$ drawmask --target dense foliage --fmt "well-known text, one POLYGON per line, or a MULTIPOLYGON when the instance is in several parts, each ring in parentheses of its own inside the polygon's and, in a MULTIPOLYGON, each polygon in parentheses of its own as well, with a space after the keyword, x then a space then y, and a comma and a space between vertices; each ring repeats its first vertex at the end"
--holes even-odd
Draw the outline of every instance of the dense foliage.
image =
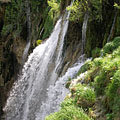
MULTIPOLYGON (((5 16, 5 20, 4 25, 2 31, 2 35, 4 36, 8 36, 6 35, 12 34, 13 38, 20 37, 22 32, 23 32, 23 28, 26 29, 26 25, 28 21, 27 20, 27 7, 31 8, 30 9, 30 14, 31 22, 35 24, 38 24, 38 19, 42 20, 42 22, 39 27, 37 32, 40 33, 40 32, 43 28, 43 35, 40 36, 41 37, 40 39, 44 39, 48 37, 50 34, 58 17, 60 14, 60 1, 50 0, 46 1, 40 0, 31 0, 26 1, 18 0, 20 1, 12 0, 6 7, 5 16), (28 7, 26 3, 27 2, 29 1, 29 5, 28 7)), ((32 27, 35 29, 37 29, 38 28, 34 28, 34 24, 32 27)), ((39 34, 36 36, 39 38, 39 34)), ((33 33, 35 31, 34 29, 33 33)), ((36 27, 38 27, 37 25, 36 27)), ((31 31, 32 33, 32 30, 31 31)))
POLYGON ((70 20, 73 21, 78 21, 78 22, 83 20, 83 17, 86 12, 89 12, 90 16, 90 17, 93 21, 94 19, 99 21, 100 20, 102 19, 102 2, 99 0, 85 0, 87 1, 83 0, 79 1, 80 0, 76 0, 73 4, 74 5, 66 8, 71 11, 71 13, 70 20))

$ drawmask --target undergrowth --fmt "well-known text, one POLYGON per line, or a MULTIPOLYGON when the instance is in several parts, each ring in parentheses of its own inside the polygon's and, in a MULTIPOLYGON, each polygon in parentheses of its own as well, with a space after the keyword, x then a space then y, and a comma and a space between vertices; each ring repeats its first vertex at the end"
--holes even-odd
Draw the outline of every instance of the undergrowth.
POLYGON ((87 74, 84 74, 84 82, 83 80, 81 85, 80 80, 74 85, 71 84, 73 80, 75 79, 67 81, 69 82, 70 95, 66 96, 65 100, 62 102, 60 111, 57 112, 46 117, 46 120, 93 120, 91 119, 97 120, 101 120, 102 118, 108 120, 119 120, 120 118, 120 114, 119 116, 120 110, 120 37, 116 37, 113 41, 106 44, 100 52, 102 53, 102 56, 101 56, 90 61, 87 61, 81 68, 77 74, 78 79, 80 79, 78 76, 79 76, 87 71, 87 74), (98 98, 101 106, 98 107, 103 107, 105 112, 104 112, 98 116, 94 114, 96 110, 95 105, 98 104, 98 100, 98 98))

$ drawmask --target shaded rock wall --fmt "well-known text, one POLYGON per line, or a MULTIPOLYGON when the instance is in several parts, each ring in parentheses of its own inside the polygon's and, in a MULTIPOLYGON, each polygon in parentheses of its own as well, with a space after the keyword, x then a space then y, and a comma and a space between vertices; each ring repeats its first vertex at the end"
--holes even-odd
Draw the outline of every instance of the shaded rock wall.
MULTIPOLYGON (((21 23, 22 26, 21 33, 17 36, 15 38, 14 33, 16 32, 14 28, 11 32, 10 32, 5 35, 3 35, 1 34, 3 27, 7 20, 6 20, 7 18, 5 16, 6 12, 6 8, 11 6, 11 3, 0 3, 0 120, 1 120, 2 113, 3 114, 2 110, 3 106, 4 108, 5 102, 9 94, 9 92, 15 80, 16 82, 18 74, 19 73, 22 66, 22 58, 23 52, 27 42, 27 24, 25 19, 23 23, 21 23)), ((37 40, 39 36, 39 32, 40 30, 39 28, 41 24, 44 24, 42 19, 45 19, 41 13, 37 12, 36 14, 32 12, 31 11, 32 24, 31 39, 32 37, 31 45, 29 53, 32 52, 33 48, 35 47, 36 41, 37 40)), ((45 8, 43 10, 47 7, 46 0, 41 5, 41 7, 45 8)), ((20 13, 18 14, 23 14, 21 13, 20 13)), ((24 12, 23 10, 22 12, 24 12)))

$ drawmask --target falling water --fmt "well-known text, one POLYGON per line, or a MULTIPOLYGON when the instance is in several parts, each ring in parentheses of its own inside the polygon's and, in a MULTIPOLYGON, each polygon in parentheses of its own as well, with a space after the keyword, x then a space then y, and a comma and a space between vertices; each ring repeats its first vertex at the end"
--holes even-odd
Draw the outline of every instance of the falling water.
POLYGON ((81 50, 83 55, 84 52, 85 45, 86 41, 86 37, 87 27, 89 17, 89 13, 87 11, 84 16, 84 19, 82 29, 82 50, 81 50))
POLYGON ((22 65, 23 65, 27 57, 30 46, 30 41, 28 41, 24 50, 22 58, 22 65))
POLYGON ((25 2, 26 9, 26 13, 27 25, 27 43, 23 53, 22 60, 22 64, 23 66, 27 58, 30 47, 31 43, 31 15, 30 6, 30 2, 31 1, 27 0, 25 2))
POLYGON ((46 90, 48 90, 47 95, 47 99, 46 101, 42 103, 40 111, 37 114, 37 119, 35 120, 44 120, 45 116, 49 115, 51 113, 55 112, 59 110, 60 103, 63 101, 68 92, 68 89, 65 88, 65 84, 68 79, 70 78, 72 79, 76 74, 80 68, 83 64, 85 59, 84 60, 84 56, 83 54, 80 58, 80 60, 75 63, 72 67, 68 69, 64 76, 60 77, 55 84, 56 85, 50 85, 50 87, 46 90))
POLYGON ((108 37, 107 42, 109 42, 113 33, 113 31, 114 29, 117 16, 117 12, 114 17, 112 25, 109 36, 108 37))
MULTIPOLYGON (((10 94, 10 96, 8 99, 5 107, 4 110, 6 114, 5 119, 8 120, 35 120, 39 112, 41 107, 42 101, 44 101, 47 95, 46 96, 47 88, 51 85, 53 85, 58 77, 57 70, 58 70, 62 60, 62 50, 64 39, 68 26, 68 20, 69 14, 65 14, 64 16, 59 19, 53 31, 53 32, 49 38, 45 43, 40 45, 34 49, 33 53, 29 56, 28 61, 25 63, 24 68, 21 75, 18 80, 15 84, 10 94)), ((39 118, 41 119, 39 120, 45 120, 43 119, 39 118)))

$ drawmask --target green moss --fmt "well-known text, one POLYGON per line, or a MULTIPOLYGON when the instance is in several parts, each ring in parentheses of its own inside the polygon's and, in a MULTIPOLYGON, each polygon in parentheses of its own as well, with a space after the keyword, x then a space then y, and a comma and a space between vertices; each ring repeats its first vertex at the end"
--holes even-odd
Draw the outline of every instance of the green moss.
POLYGON ((62 102, 61 107, 62 108, 64 108, 68 106, 75 105, 75 100, 74 102, 73 98, 67 98, 62 102))
POLYGON ((48 117, 47 116, 45 120, 93 120, 87 116, 83 110, 83 109, 76 107, 72 105, 68 106, 66 106, 62 108, 61 109, 60 111, 50 115, 48 117))
POLYGON ((75 102, 77 105, 77 106, 85 108, 90 106, 94 104, 96 99, 95 93, 93 89, 85 85, 79 84, 76 85, 71 88, 72 97, 73 95, 75 102))

